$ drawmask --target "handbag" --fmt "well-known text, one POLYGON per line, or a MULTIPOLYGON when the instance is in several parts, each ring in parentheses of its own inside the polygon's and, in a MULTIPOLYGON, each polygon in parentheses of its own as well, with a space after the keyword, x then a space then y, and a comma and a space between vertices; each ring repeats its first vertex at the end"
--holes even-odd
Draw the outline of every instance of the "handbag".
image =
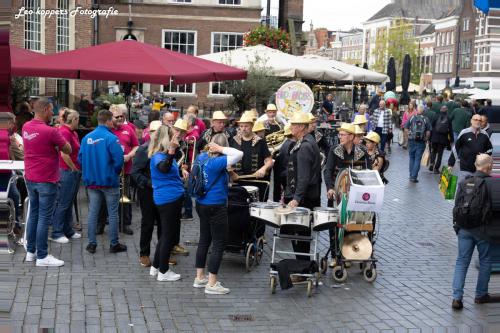
POLYGON ((446 200, 450 200, 454 199, 455 194, 456 190, 458 177, 457 176, 452 174, 448 167, 444 166, 443 166, 441 170, 440 182, 439 187, 440 191, 443 195, 446 200))
POLYGON ((404 143, 404 130, 401 130, 401 128, 398 132, 398 143, 401 147, 404 143))
POLYGON ((427 144, 421 159, 421 165, 426 167, 429 166, 430 162, 430 148, 428 142, 427 144))

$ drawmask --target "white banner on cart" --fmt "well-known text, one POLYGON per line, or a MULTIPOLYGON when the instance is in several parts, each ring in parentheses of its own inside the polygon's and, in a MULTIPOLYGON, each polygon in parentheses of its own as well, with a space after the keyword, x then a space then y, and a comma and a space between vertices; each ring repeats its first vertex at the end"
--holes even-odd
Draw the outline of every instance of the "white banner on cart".
POLYGON ((379 212, 382 208, 384 197, 384 193, 385 187, 378 172, 374 170, 363 170, 359 171, 355 170, 350 170, 350 177, 351 181, 348 201, 347 206, 348 211, 379 212))

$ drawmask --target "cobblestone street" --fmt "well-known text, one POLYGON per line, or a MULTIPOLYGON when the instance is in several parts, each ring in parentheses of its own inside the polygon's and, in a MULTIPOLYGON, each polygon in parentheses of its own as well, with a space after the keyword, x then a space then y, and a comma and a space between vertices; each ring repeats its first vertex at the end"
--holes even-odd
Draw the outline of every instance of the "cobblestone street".
MULTIPOLYGON (((202 289, 194 289, 192 285, 195 274, 194 260, 198 233, 197 219, 192 222, 183 222, 181 240, 190 251, 189 257, 177 257, 179 264, 173 269, 183 277, 179 282, 158 282, 149 276, 149 270, 139 265, 140 210, 134 205, 133 237, 120 234, 121 239, 128 247, 128 253, 109 254, 107 234, 98 237, 98 247, 95 256, 87 253, 86 207, 81 204, 84 238, 65 245, 51 243, 51 253, 67 263, 62 268, 36 268, 33 263, 24 263, 25 251, 20 247, 0 268, 0 278, 7 283, 0 286, 2 306, 10 310, 10 323, 16 331, 33 331, 37 328, 55 328, 57 332, 155 332, 194 331, 199 332, 242 331, 307 331, 312 332, 393 330, 397 332, 410 331, 463 332, 500 331, 500 304, 475 305, 473 301, 477 271, 474 266, 469 269, 466 285, 463 311, 455 312, 451 310, 451 282, 456 252, 456 237, 451 225, 451 203, 442 199, 437 183, 438 176, 422 168, 417 185, 408 181, 408 153, 393 143, 390 169, 386 175, 390 182, 386 188, 384 208, 380 216, 378 236, 375 249, 378 260, 378 279, 372 284, 365 282, 357 267, 350 268, 348 281, 340 286, 333 283, 330 269, 311 298, 307 298, 305 287, 299 286, 271 295, 269 289, 269 267, 272 239, 269 231, 263 261, 249 273, 245 272, 243 255, 231 254, 225 255, 219 276, 224 285, 231 289, 231 293, 223 296, 207 296, 202 289)), ((500 275, 493 275, 490 284, 490 293, 500 293, 500 275)), ((325 255, 328 232, 321 232, 321 255, 325 255)), ((79 195, 83 204, 86 200, 82 189, 79 195)))

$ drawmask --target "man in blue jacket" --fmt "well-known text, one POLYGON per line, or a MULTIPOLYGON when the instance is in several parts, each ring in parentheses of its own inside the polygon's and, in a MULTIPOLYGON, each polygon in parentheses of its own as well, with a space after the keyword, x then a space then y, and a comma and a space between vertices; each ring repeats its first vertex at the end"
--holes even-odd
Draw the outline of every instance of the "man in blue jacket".
POLYGON ((118 210, 120 194, 120 185, 119 176, 122 170, 124 161, 123 150, 117 137, 111 131, 113 124, 113 114, 108 110, 101 110, 98 115, 98 127, 83 138, 79 152, 78 159, 82 167, 83 180, 88 190, 89 202, 88 225, 88 233, 89 243, 86 249, 89 253, 94 254, 97 246, 96 235, 97 222, 102 201, 105 200, 107 207, 109 222, 110 253, 114 253, 123 252, 127 250, 126 246, 118 242, 118 210))

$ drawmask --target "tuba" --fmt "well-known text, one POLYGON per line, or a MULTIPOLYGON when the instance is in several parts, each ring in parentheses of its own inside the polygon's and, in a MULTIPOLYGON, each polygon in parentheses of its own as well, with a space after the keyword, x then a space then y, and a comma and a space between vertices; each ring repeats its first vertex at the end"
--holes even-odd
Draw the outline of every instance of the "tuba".
POLYGON ((285 139, 284 132, 284 130, 281 130, 270 134, 265 137, 266 141, 266 142, 271 153, 272 154, 278 151, 283 143, 285 139))

